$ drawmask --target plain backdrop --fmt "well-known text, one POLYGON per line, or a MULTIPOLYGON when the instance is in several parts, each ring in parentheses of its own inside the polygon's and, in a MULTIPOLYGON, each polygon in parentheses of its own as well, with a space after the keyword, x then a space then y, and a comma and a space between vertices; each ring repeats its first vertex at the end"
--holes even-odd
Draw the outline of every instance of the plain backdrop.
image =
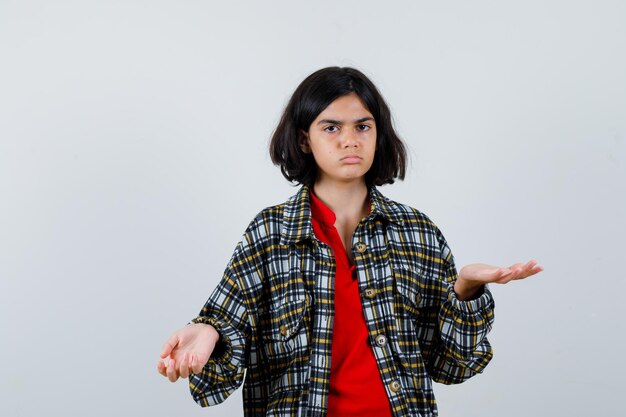
POLYGON ((496 323, 490 337, 496 355, 484 373, 458 386, 435 385, 441 416, 623 416, 624 371, 624 246, 626 202, 626 4, 622 1, 313 1, 0 1, 0 413, 3 417, 76 416, 242 416, 241 390, 219 406, 203 410, 191 400, 186 380, 172 384, 156 372, 157 355, 169 334, 195 317, 218 280, 246 226, 262 208, 283 202, 297 191, 271 163, 266 148, 290 94, 309 73, 328 65, 355 66, 371 77, 391 107, 397 129, 408 145, 412 164, 405 181, 379 188, 386 196, 425 211, 443 231, 460 266, 478 261, 504 265, 535 258, 546 268, 542 275, 492 289, 496 300, 496 323))

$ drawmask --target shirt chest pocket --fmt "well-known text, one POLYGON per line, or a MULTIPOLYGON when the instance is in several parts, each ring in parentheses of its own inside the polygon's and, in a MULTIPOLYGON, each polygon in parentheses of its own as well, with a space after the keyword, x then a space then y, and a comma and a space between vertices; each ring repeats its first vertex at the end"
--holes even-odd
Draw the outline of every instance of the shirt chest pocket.
POLYGON ((308 298, 297 299, 285 301, 281 304, 270 309, 260 331, 265 359, 272 374, 279 375, 301 358, 308 348, 307 321, 307 316, 309 309, 309 303, 308 298))
POLYGON ((405 312, 407 314, 413 318, 418 318, 422 310, 426 308, 440 305, 445 300, 447 293, 447 285, 440 279, 426 273, 403 267, 392 267, 395 288, 397 296, 397 301, 405 312))

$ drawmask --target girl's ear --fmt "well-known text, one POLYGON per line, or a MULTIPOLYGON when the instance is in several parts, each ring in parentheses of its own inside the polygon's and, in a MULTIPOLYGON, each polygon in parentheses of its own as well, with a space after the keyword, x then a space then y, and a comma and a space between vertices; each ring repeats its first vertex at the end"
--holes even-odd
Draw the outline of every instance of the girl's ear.
POLYGON ((305 153, 309 153, 313 152, 311 150, 308 133, 300 129, 299 134, 300 139, 299 141, 301 150, 305 153))

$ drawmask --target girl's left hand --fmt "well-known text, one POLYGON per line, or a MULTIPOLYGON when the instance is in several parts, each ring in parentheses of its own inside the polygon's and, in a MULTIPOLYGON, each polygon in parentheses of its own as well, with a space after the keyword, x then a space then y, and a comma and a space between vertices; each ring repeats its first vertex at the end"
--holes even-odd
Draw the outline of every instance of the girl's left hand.
POLYGON ((472 297, 480 288, 483 284, 492 283, 505 284, 513 280, 523 279, 543 271, 542 267, 538 265, 536 261, 532 260, 526 263, 517 263, 508 267, 501 267, 485 264, 476 263, 465 266, 459 271, 459 275, 454 287, 455 292, 460 300, 466 300, 472 297))

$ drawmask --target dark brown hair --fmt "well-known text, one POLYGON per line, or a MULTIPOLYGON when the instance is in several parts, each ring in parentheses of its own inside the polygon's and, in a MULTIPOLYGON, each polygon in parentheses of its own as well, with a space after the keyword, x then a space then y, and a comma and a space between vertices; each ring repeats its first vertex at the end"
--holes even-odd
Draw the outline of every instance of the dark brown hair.
POLYGON ((392 125, 392 118, 387 104, 372 82, 359 70, 349 67, 335 67, 322 68, 304 79, 292 95, 272 136, 269 149, 272 162, 280 168, 283 175, 289 181, 311 186, 315 183, 317 172, 317 166, 311 153, 304 153, 301 149, 301 131, 308 132, 310 125, 324 109, 339 97, 355 92, 375 119, 377 133, 375 154, 373 164, 365 176, 367 186, 393 183, 396 178, 403 181, 405 175, 407 158, 405 145, 396 133, 392 125))

